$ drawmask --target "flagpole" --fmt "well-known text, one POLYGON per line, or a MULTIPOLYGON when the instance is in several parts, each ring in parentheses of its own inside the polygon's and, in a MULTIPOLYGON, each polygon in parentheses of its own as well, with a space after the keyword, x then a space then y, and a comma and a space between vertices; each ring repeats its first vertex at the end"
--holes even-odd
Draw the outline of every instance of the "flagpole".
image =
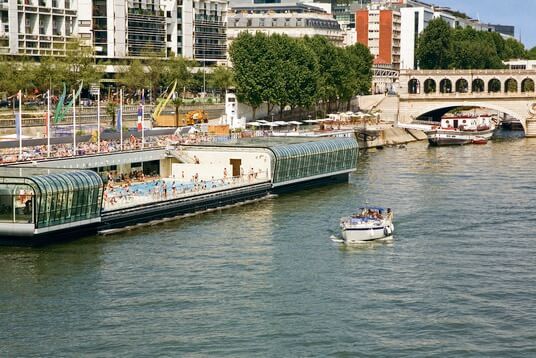
POLYGON ((97 128, 97 137, 98 149, 98 153, 100 153, 100 126, 101 128, 100 119, 100 87, 99 85, 99 90, 97 96, 97 128))
POLYGON ((142 141, 141 148, 144 149, 144 140, 145 142, 144 133, 144 129, 145 131, 144 124, 144 104, 145 98, 144 93, 144 89, 142 89, 142 93, 141 114, 141 118, 142 136, 142 141))
POLYGON ((22 92, 20 89, 18 94, 19 100, 19 160, 22 160, 22 92))
POLYGON ((120 89, 120 128, 119 126, 120 134, 120 149, 122 152, 123 148, 123 133, 122 129, 123 111, 123 91, 124 90, 120 89))
POLYGON ((50 88, 47 92, 47 114, 46 118, 47 122, 47 157, 50 158, 51 151, 50 136, 50 104, 51 106, 50 99, 50 88))
POLYGON ((73 125, 73 156, 76 156, 77 152, 76 133, 76 105, 75 94, 75 90, 73 90, 73 121, 72 119, 73 125))

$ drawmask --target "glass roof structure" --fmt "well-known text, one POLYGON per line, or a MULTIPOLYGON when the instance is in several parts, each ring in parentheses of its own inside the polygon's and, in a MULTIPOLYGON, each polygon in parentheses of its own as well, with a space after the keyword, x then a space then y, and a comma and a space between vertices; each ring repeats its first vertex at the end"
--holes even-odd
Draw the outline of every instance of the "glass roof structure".
POLYGON ((100 219, 104 186, 101 177, 95 172, 88 170, 65 171, 36 168, 10 168, 0 168, 0 223, 18 223, 33 224, 36 231, 52 231, 55 227, 68 225, 73 226, 80 225, 100 219))
POLYGON ((344 137, 339 137, 292 144, 282 144, 274 145, 269 148, 273 153, 275 157, 275 165, 273 171, 273 181, 274 185, 281 184, 343 173, 347 173, 356 169, 358 153, 358 144, 356 138, 344 137))

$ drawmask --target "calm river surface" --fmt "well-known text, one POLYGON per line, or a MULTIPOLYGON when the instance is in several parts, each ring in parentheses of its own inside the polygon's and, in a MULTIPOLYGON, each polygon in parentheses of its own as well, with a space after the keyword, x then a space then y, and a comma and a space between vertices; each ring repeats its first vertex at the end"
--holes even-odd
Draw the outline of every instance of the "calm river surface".
POLYGON ((536 356, 536 139, 506 139, 480 146, 429 148, 426 143, 413 143, 404 148, 388 148, 361 155, 358 170, 348 183, 298 192, 248 206, 208 214, 118 236, 85 238, 79 241, 37 249, 0 248, 0 356, 226 356, 230 357, 367 356, 536 356), (396 233, 394 242, 356 248, 344 248, 330 240, 331 234, 338 234, 338 219, 365 201, 394 208, 396 233))

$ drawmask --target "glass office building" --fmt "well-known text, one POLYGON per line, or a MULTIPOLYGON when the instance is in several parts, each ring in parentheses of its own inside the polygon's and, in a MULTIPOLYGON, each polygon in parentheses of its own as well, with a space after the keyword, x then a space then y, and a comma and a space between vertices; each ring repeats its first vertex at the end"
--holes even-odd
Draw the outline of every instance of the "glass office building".
POLYGON ((87 170, 83 170, 56 172, 48 169, 11 168, 0 169, 0 235, 15 236, 31 236, 38 234, 100 222, 103 192, 103 181, 97 173, 87 170))

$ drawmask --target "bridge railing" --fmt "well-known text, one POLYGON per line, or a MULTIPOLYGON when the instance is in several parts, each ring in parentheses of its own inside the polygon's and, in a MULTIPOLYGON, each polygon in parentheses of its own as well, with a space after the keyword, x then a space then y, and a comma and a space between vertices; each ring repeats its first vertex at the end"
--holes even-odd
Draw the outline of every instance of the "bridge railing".
POLYGON ((453 76, 457 75, 462 76, 470 76, 485 75, 502 76, 500 75, 509 76, 515 75, 526 76, 532 76, 536 74, 536 70, 532 70, 522 69, 518 70, 508 69, 483 69, 467 70, 461 69, 445 70, 400 70, 400 76, 453 76))
POLYGON ((536 92, 474 92, 462 93, 458 92, 446 93, 435 93, 419 93, 415 94, 405 93, 399 93, 400 99, 407 99, 426 98, 430 99, 459 98, 523 98, 532 98, 536 97, 536 92))

